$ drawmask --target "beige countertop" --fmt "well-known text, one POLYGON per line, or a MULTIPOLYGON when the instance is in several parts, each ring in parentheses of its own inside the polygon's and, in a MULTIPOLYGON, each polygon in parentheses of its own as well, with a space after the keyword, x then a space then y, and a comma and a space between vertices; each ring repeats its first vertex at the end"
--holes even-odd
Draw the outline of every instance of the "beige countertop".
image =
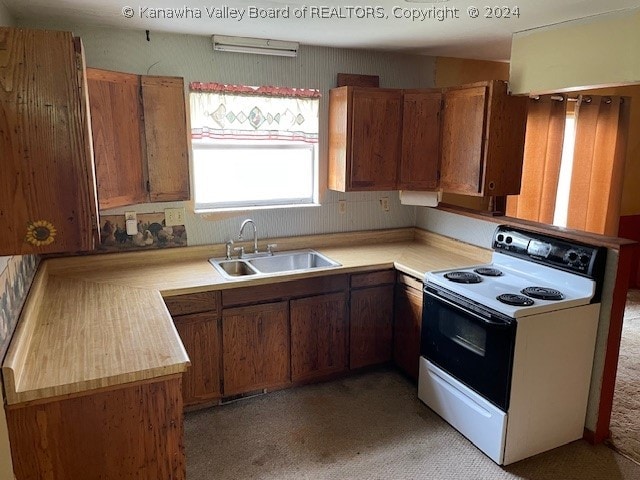
POLYGON ((276 275, 265 278, 227 281, 209 264, 208 258, 223 256, 224 245, 204 246, 152 251, 46 259, 39 269, 2 368, 8 404, 17 404, 180 373, 188 367, 189 360, 161 297, 223 289, 332 274, 393 267, 420 279, 426 271, 485 263, 490 260, 491 252, 418 229, 408 228, 393 230, 272 239, 268 243, 278 243, 278 250, 313 248, 343 265, 337 268, 323 269, 309 273, 276 275))

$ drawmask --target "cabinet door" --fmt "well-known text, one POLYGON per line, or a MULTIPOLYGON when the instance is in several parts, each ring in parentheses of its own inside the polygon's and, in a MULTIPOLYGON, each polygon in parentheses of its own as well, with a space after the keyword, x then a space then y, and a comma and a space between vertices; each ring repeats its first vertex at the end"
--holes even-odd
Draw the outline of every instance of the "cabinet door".
POLYGON ((446 192, 475 195, 481 194, 483 180, 486 101, 487 86, 475 86, 468 88, 454 89, 444 93, 441 150, 441 170, 440 187, 446 192))
POLYGON ((291 300, 291 375, 293 381, 303 381, 332 374, 346 370, 348 365, 347 308, 347 301, 345 293, 340 292, 295 300, 291 300))
POLYGON ((352 290, 350 306, 350 368, 357 368, 391 361, 394 288, 393 284, 357 290, 352 290))
POLYGON ((221 397, 221 372, 222 353, 221 344, 221 323, 215 313, 205 312, 196 314, 174 317, 175 325, 190 359, 191 365, 183 375, 182 388, 184 405, 198 404, 213 399, 221 397))
POLYGON ((186 480, 184 448, 183 406, 180 391, 180 376, 154 378, 144 382, 134 382, 81 393, 77 395, 60 396, 6 410, 7 426, 15 476, 3 476, 3 479, 157 479, 186 480))
MULTIPOLYGON (((411 377, 417 380, 418 376, 420 349, 420 341, 422 318, 422 307, 423 303, 422 290, 403 284, 396 285, 395 304, 393 354, 395 364, 411 377)), ((416 280, 415 284, 420 284, 416 280)))
POLYGON ((234 395, 259 389, 280 387, 290 383, 290 354, 288 308, 288 301, 267 304, 227 309, 223 309, 223 361, 224 369, 223 380, 225 396, 234 395))
POLYGON ((486 162, 483 183, 483 194, 496 196, 513 195, 519 194, 521 184, 525 137, 529 100, 528 96, 514 96, 508 95, 506 82, 490 82, 490 97, 487 103, 487 122, 485 162, 486 162))
POLYGON ((403 102, 402 153, 401 157, 398 189, 413 190, 431 190, 437 188, 440 150, 440 114, 442 94, 438 92, 405 92, 403 102))
POLYGON ((0 215, 4 232, 0 237, 0 255, 88 251, 93 249, 98 236, 93 159, 89 145, 88 113, 84 101, 84 66, 82 54, 70 33, 0 27, 0 147, 2 167, 0 177, 0 215))
POLYGON ((187 121, 184 93, 184 82, 182 78, 170 77, 142 76, 141 80, 144 116, 144 124, 146 140, 146 151, 148 167, 149 193, 151 202, 190 200, 188 164, 189 140, 187 129, 187 121))
POLYGON ((88 68, 87 75, 90 102, 97 184, 99 194, 98 199, 100 209, 104 209, 145 202, 147 198, 146 182, 143 157, 143 146, 144 136, 141 131, 142 108, 140 94, 140 79, 139 75, 88 68))
POLYGON ((397 186, 397 176, 401 142, 402 114, 402 91, 367 89, 354 89, 352 99, 351 138, 350 157, 350 173, 349 184, 350 190, 394 190, 397 186))

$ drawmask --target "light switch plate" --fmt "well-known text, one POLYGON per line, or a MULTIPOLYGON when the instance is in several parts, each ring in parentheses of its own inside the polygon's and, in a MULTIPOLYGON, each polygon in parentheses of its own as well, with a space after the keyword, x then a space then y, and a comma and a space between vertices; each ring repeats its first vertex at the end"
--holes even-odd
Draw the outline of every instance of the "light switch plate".
POLYGON ((390 210, 389 199, 388 197, 384 197, 380 199, 381 208, 386 212, 389 212, 390 210))
POLYGON ((346 200, 339 200, 338 203, 338 212, 341 214, 345 214, 346 212, 347 207, 346 204, 346 200))
POLYGON ((184 225, 185 221, 185 208, 169 208, 165 210, 165 225, 167 226, 184 225))

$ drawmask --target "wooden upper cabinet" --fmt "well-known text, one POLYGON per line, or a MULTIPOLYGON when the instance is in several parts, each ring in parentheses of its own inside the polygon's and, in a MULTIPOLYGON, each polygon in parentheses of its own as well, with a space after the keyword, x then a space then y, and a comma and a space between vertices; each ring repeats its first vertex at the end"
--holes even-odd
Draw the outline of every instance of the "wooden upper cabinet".
POLYGON ((99 237, 93 160, 87 107, 83 57, 80 42, 74 40, 72 33, 0 27, 0 147, 1 157, 0 194, 0 216, 3 226, 3 233, 0 237, 0 255, 89 251, 93 249, 99 237))
POLYGON ((186 200, 190 199, 188 160, 189 143, 183 78, 146 76, 88 68, 87 73, 88 77, 98 188, 98 201, 101 209, 110 208, 138 203, 186 200))
POLYGON ((188 200, 190 198, 188 166, 189 160, 189 132, 187 132, 187 121, 183 79, 174 77, 142 76, 141 80, 146 142, 146 150, 149 180, 149 193, 151 202, 188 200))
POLYGON ((438 186, 438 178, 440 147, 440 115, 442 96, 440 90, 426 91, 405 91, 403 97, 402 150, 399 175, 398 190, 435 190, 438 186))
POLYGON ((139 75, 88 68, 87 75, 90 101, 99 203, 101 209, 111 208, 119 206, 145 202, 147 198, 146 177, 142 160, 144 135, 141 131, 142 107, 140 100, 140 80, 139 75))
POLYGON ((520 193, 520 189, 527 110, 527 98, 508 96, 506 81, 490 81, 445 89, 443 100, 441 145, 441 169, 440 186, 444 192, 481 196, 500 196, 520 193))
POLYGON ((402 119, 402 90, 359 87, 341 87, 330 90, 329 121, 329 189, 341 191, 391 190, 397 189, 398 162, 400 156, 402 119))
POLYGON ((444 108, 442 129, 441 186, 445 191, 474 194, 481 192, 481 188, 485 126, 485 109, 487 93, 487 86, 479 86, 452 90, 444 94, 444 108))
POLYGON ((389 190, 434 190, 438 185, 441 90, 409 90, 356 87, 342 87, 330 90, 329 123, 329 188, 342 191, 389 190))

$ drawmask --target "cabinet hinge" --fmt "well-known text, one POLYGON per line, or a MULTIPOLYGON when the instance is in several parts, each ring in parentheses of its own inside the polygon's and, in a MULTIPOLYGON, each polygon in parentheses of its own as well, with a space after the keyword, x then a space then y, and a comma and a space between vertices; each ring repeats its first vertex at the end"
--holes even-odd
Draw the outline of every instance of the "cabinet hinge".
POLYGON ((146 184, 146 189, 149 194, 151 190, 150 181, 147 181, 146 184))
POLYGON ((436 173, 436 178, 438 182, 440 181, 441 177, 441 172, 439 169, 436 173))
POLYGON ((139 104, 141 107, 140 112, 141 110, 141 120, 144 120, 144 108, 143 91, 143 87, 141 81, 139 84, 139 94, 138 98, 139 104))
POLYGON ((82 58, 80 54, 76 53, 75 55, 76 65, 76 69, 78 70, 82 70, 82 58))

